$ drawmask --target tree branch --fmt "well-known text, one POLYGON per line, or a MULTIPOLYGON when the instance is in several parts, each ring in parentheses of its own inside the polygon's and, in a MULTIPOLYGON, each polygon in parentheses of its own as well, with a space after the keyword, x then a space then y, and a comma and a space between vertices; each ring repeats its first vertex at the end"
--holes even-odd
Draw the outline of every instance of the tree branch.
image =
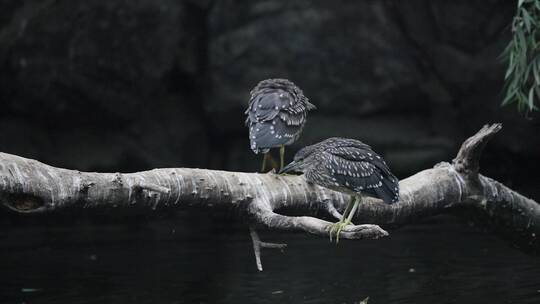
POLYGON ((253 226, 250 226, 250 237, 251 235, 253 245, 255 258, 256 260, 256 264, 259 271, 263 271, 263 269, 261 259, 261 248, 263 248, 280 249, 282 252, 284 248, 286 248, 287 244, 271 243, 266 242, 262 242, 259 237, 258 234, 253 226))
POLYGON ((466 140, 462 145, 458 153, 457 157, 453 160, 453 164, 457 171, 476 179, 479 171, 479 161, 484 148, 488 141, 498 132, 502 129, 502 124, 498 123, 496 124, 488 125, 484 125, 483 128, 474 135, 466 140))
MULTIPOLYGON (((344 209, 350 196, 308 183, 302 176, 234 172, 181 168, 167 168, 127 174, 115 173, 89 173, 52 167, 36 161, 0 152, 0 204, 15 212, 24 213, 47 213, 66 208, 82 208, 105 207, 130 208, 136 206, 146 208, 178 208, 194 206, 217 207, 235 207, 250 216, 254 224, 262 225, 271 229, 295 230, 328 237, 328 228, 331 223, 311 216, 320 210, 332 217, 340 217, 339 211, 344 209), (305 216, 284 216, 288 210, 305 211, 305 216)), ((496 223, 503 224, 506 230, 527 238, 527 245, 540 248, 536 236, 540 234, 540 205, 496 181, 478 174, 480 156, 486 144, 501 128, 500 123, 485 127, 464 142, 453 164, 441 163, 430 169, 422 171, 400 182, 400 203, 387 205, 376 199, 365 198, 353 218, 354 222, 364 224, 347 226, 340 234, 340 239, 374 239, 386 236, 387 232, 375 224, 395 226, 413 222, 424 217, 441 213, 462 206, 474 207, 496 223)))
MULTIPOLYGON (((273 211, 270 204, 262 199, 258 199, 251 203, 249 212, 256 218, 257 222, 263 224, 269 228, 293 231, 302 231, 321 236, 329 236, 329 231, 333 223, 309 216, 300 216, 294 217, 281 215, 273 211)), ((341 232, 340 237, 348 239, 377 239, 388 235, 388 233, 377 225, 365 224, 367 225, 350 225, 344 228, 341 232)))

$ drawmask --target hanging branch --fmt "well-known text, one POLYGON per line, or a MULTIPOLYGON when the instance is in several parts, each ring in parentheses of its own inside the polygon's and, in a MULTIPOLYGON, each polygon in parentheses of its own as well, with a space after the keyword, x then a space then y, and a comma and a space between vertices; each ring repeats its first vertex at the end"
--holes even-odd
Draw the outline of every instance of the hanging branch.
POLYGON ((505 77, 505 97, 502 103, 503 105, 512 104, 516 104, 519 111, 530 111, 537 110, 537 103, 540 98, 540 0, 519 0, 517 6, 517 11, 512 23, 512 39, 501 56, 507 65, 505 77))

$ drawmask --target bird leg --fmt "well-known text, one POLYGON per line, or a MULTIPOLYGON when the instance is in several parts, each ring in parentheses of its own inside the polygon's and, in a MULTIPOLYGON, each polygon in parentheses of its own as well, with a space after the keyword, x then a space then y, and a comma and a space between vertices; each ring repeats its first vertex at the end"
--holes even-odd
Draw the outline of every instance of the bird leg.
POLYGON ((361 199, 357 196, 352 196, 350 201, 347 206, 340 221, 330 226, 330 241, 332 241, 332 236, 335 232, 336 238, 336 244, 339 243, 339 236, 342 229, 351 223, 352 218, 355 214, 361 199))
POLYGON ((261 173, 265 173, 268 171, 272 170, 273 168, 277 168, 277 166, 276 162, 272 156, 270 152, 268 152, 263 154, 263 159, 261 169, 261 173), (266 169, 269 168, 270 170, 266 169))
POLYGON ((344 221, 347 217, 351 211, 352 208, 354 204, 354 202, 356 198, 355 196, 351 196, 350 200, 346 207, 345 211, 344 211, 342 216, 341 221, 344 221))
POLYGON ((361 197, 356 197, 354 204, 351 210, 350 209, 346 222, 345 220, 346 225, 351 224, 352 217, 356 214, 357 209, 361 200, 361 197))
POLYGON ((264 153, 263 155, 263 159, 262 163, 261 172, 264 173, 266 169, 266 162, 268 153, 264 153))
POLYGON ((279 150, 280 156, 280 168, 279 172, 280 171, 283 169, 284 165, 285 146, 283 145, 280 146, 280 152, 279 150))
POLYGON ((340 221, 330 227, 329 235, 330 239, 331 243, 333 239, 332 238, 333 234, 338 230, 340 224, 344 223, 349 213, 352 208, 355 198, 354 196, 351 196, 351 198, 346 207, 344 211, 341 216, 340 221))

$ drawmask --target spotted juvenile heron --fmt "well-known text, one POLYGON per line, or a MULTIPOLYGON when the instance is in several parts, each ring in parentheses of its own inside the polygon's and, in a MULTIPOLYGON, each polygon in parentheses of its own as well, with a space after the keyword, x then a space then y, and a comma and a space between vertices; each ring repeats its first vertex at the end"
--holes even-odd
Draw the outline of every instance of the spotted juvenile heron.
POLYGON ((296 85, 287 79, 268 79, 259 82, 252 91, 248 107, 245 113, 247 115, 246 124, 249 128, 249 132, 251 148, 256 154, 260 153, 264 153, 262 171, 265 171, 265 167, 267 154, 271 148, 280 147, 280 171, 283 167, 284 159, 285 145, 289 145, 297 140, 305 124, 308 111, 312 110, 316 108, 296 85))
POLYGON ((340 221, 332 226, 329 232, 332 240, 332 234, 336 232, 336 242, 338 242, 341 230, 350 223, 364 195, 382 199, 387 205, 399 201, 399 187, 398 180, 391 172, 384 160, 367 145, 358 140, 342 138, 330 138, 316 144, 305 147, 296 154, 293 161, 284 168, 282 172, 296 171, 304 173, 306 180, 324 187, 351 195, 351 199, 344 212, 340 221))

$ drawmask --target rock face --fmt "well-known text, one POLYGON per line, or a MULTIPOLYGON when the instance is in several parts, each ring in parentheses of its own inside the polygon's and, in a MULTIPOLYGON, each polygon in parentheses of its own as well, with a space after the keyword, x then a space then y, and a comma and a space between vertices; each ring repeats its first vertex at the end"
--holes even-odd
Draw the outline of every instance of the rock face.
MULTIPOLYGON (((505 122, 505 130, 491 147, 494 162, 503 159, 528 159, 531 166, 537 162, 540 149, 538 120, 526 120, 512 108, 500 108, 504 69, 498 58, 509 38, 508 27, 515 9, 513 1, 496 0, 456 1, 313 1, 257 0, 175 1, 171 0, 103 1, 23 1, 1 0, 0 5, 0 150, 36 158, 52 164, 85 170, 132 170, 163 166, 193 166, 241 170, 257 170, 259 158, 250 152, 243 117, 249 90, 260 80, 271 77, 286 77, 298 84, 318 109, 309 118, 303 136, 289 151, 331 136, 345 136, 364 140, 385 156, 400 177, 452 157, 463 138, 473 133, 484 123, 499 121, 505 122)), ((500 176, 519 179, 525 169, 509 164, 497 167, 500 176)))
POLYGON ((196 18, 197 9, 172 1, 42 1, 18 7, 12 3, 12 11, 2 19, 1 43, 2 117, 0 124, 5 131, 0 136, 3 151, 12 151, 53 163, 84 169, 111 169, 117 167, 124 169, 170 165, 176 163, 186 165, 204 165, 208 154, 205 126, 198 117, 200 93, 197 83, 200 75, 202 25, 205 20, 196 18), (185 149, 189 143, 200 139, 197 151, 185 149))

